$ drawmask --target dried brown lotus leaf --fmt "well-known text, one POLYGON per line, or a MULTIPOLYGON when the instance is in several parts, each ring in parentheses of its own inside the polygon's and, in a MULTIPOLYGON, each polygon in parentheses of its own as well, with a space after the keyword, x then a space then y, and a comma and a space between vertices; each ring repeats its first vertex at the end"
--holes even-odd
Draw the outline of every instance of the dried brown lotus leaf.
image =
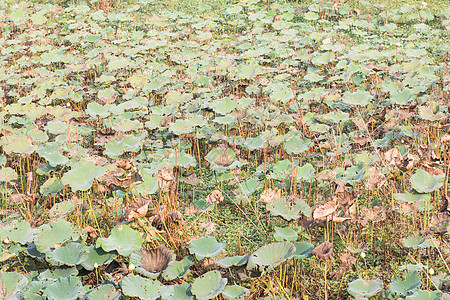
POLYGON ((123 169, 128 170, 132 168, 133 166, 133 160, 127 161, 129 160, 117 159, 115 162, 116 166, 123 169))
POLYGON ((311 252, 311 254, 321 260, 328 260, 332 258, 333 256, 333 244, 327 241, 325 241, 314 248, 311 252))
POLYGON ((207 223, 202 222, 198 224, 200 225, 199 226, 200 230, 205 230, 205 234, 208 235, 214 233, 216 224, 212 222, 205 222, 207 223))
POLYGON ((369 191, 381 188, 381 187, 385 182, 387 180, 385 175, 376 167, 370 167, 367 173, 368 177, 366 181, 365 180, 365 185, 369 191))
POLYGON ((419 160, 418 156, 412 154, 408 154, 406 157, 397 162, 396 166, 401 170, 404 171, 410 170, 415 167, 418 163, 419 160))
POLYGON ((89 237, 93 238, 97 238, 99 234, 97 229, 96 229, 89 225, 87 225, 82 231, 87 233, 89 236, 89 237))
POLYGON ((337 174, 337 170, 336 168, 332 170, 325 170, 321 172, 316 175, 316 179, 319 180, 331 181, 336 179, 337 174))
POLYGON ((215 203, 219 203, 223 201, 224 200, 224 196, 223 195, 218 189, 214 189, 206 198, 205 201, 210 204, 215 203))
POLYGON ((394 148, 390 150, 384 153, 384 159, 387 164, 393 165, 397 165, 402 159, 402 156, 400 152, 397 148, 394 148))
POLYGON ((166 167, 162 169, 155 175, 161 178, 163 180, 168 182, 176 180, 175 179, 173 168, 167 167, 166 167))
POLYGON ((351 161, 347 158, 345 158, 342 165, 343 168, 347 168, 352 166, 353 165, 351 161))
POLYGON ((150 250, 142 249, 140 250, 142 267, 149 272, 154 273, 158 273, 164 270, 173 259, 174 259, 175 255, 172 250, 163 245, 159 245, 158 247, 150 250))
POLYGON ((362 207, 361 209, 362 221, 363 225, 368 223, 368 221, 376 223, 382 221, 386 219, 386 213, 384 208, 380 206, 375 206, 370 208, 362 207))
POLYGON ((371 139, 369 137, 363 136, 356 136, 350 139, 361 146, 363 146, 369 143, 370 143, 371 139))
POLYGON ((343 182, 338 182, 337 185, 333 195, 333 200, 335 200, 336 201, 338 205, 346 205, 350 203, 351 205, 355 199, 354 195, 347 190, 347 188, 343 182))
POLYGON ((20 193, 12 193, 7 199, 8 205, 13 206, 17 205, 24 204, 27 202, 32 202, 33 200, 34 199, 30 196, 20 193))
POLYGON ((353 219, 350 217, 341 217, 332 215, 331 217, 331 221, 335 222, 336 223, 341 223, 345 221, 353 219))
POLYGON ((235 160, 233 155, 225 150, 227 150, 226 148, 222 148, 219 153, 215 156, 213 160, 214 162, 215 163, 220 166, 227 167, 231 165, 234 161, 235 160))
POLYGON ((190 176, 186 178, 184 182, 187 184, 194 186, 195 186, 199 185, 202 181, 203 180, 199 179, 195 173, 191 174, 190 176))
POLYGON ((357 261, 357 259, 350 254, 351 253, 346 252, 339 254, 339 260, 342 264, 349 265, 354 265, 357 261))
POLYGON ((185 208, 185 215, 191 216, 197 213, 198 211, 198 209, 193 205, 191 205, 185 208))
POLYGON ((336 211, 337 207, 337 202, 334 200, 333 200, 318 205, 314 210, 312 215, 314 220, 324 219, 325 218, 330 215, 331 215, 336 211))
POLYGON ((281 198, 281 190, 277 188, 275 189, 268 188, 262 192, 260 196, 259 201, 268 204, 266 203, 271 203, 276 198, 281 198))

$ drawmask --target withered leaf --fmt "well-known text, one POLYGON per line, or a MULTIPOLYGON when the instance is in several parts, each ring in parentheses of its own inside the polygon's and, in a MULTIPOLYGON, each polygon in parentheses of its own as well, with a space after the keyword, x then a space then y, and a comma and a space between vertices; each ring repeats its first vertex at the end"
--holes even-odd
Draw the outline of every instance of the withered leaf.
POLYGON ((215 203, 219 203, 223 201, 224 199, 224 197, 221 192, 217 189, 215 189, 206 197, 205 201, 210 204, 215 203))
POLYGON ((142 267, 149 272, 154 273, 158 273, 164 270, 168 265, 175 257, 175 255, 172 250, 163 245, 159 245, 158 247, 150 250, 142 249, 140 250, 142 267))
POLYGON ((333 244, 327 241, 324 241, 313 249, 311 252, 311 254, 317 257, 318 259, 323 260, 328 260, 332 258, 333 256, 333 244))

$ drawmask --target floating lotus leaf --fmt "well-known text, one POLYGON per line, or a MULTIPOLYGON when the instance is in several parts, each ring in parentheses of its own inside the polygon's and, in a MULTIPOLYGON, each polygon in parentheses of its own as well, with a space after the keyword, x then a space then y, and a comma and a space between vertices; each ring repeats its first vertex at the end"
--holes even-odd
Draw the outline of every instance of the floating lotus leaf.
POLYGON ((231 286, 227 286, 223 289, 222 294, 222 295, 224 298, 225 299, 237 299, 243 297, 247 294, 248 290, 248 289, 238 285, 233 285, 231 286))
POLYGON ((47 253, 52 249, 60 246, 65 242, 71 239, 75 240, 79 237, 74 232, 71 227, 71 223, 63 219, 56 219, 58 220, 42 225, 39 229, 39 231, 36 235, 34 242, 36 245, 36 249, 40 252, 47 253))
POLYGON ((431 175, 427 172, 421 169, 417 169, 415 173, 411 176, 411 180, 410 178, 412 188, 413 188, 419 193, 430 193, 440 188, 444 183, 444 176, 442 175, 431 175))
POLYGON ((94 289, 88 293, 87 294, 87 299, 90 300, 119 300, 122 296, 120 292, 111 284, 101 284, 101 285, 94 289))
POLYGON ((187 283, 184 283, 180 284, 164 286, 161 286, 160 291, 162 300, 193 300, 194 298, 191 292, 191 286, 187 283))
POLYGON ((296 249, 294 255, 293 253, 293 258, 299 259, 303 259, 310 256, 311 255, 311 251, 314 249, 314 245, 311 244, 307 242, 293 242, 294 245, 296 249))
POLYGON ((79 161, 81 162, 76 162, 72 165, 72 169, 63 175, 61 180, 64 185, 69 185, 72 189, 73 192, 80 191, 78 190, 84 191, 88 190, 92 186, 94 179, 101 177, 105 172, 104 168, 96 166, 95 164, 89 161, 79 161))
POLYGON ((217 242, 217 240, 213 237, 201 237, 190 242, 189 247, 188 246, 190 253, 194 254, 198 261, 206 257, 213 257, 219 254, 225 248, 226 244, 217 242))
POLYGON ((160 292, 159 290, 161 286, 161 282, 148 279, 132 274, 130 274, 122 279, 120 283, 121 288, 124 295, 132 297, 137 297, 141 299, 158 299, 160 296, 160 292))
POLYGON ((238 256, 226 257, 216 262, 216 264, 224 268, 227 268, 235 266, 241 266, 246 264, 248 260, 248 255, 243 255, 245 256, 238 256))
POLYGON ((14 296, 18 294, 19 292, 29 281, 23 274, 20 274, 16 272, 3 272, 1 273, 0 274, 0 294, 3 298, 4 299, 17 299, 14 296))
POLYGON ((206 300, 211 299, 215 297, 222 291, 225 286, 227 282, 227 278, 222 278, 219 271, 213 270, 215 271, 210 271, 204 274, 200 277, 195 279, 192 285, 192 289, 191 290, 192 294, 196 296, 196 299, 201 300, 206 300))
POLYGON ((41 194, 44 196, 50 195, 54 197, 58 192, 62 190, 64 186, 61 181, 61 180, 55 177, 51 177, 53 178, 50 178, 45 182, 41 185, 40 190, 41 194))
POLYGON ((181 261, 175 261, 168 265, 166 269, 163 271, 162 275, 165 280, 169 281, 173 280, 177 278, 181 278, 185 276, 189 270, 190 267, 193 263, 193 258, 189 256, 186 256, 188 257, 184 257, 181 261))
POLYGON ((80 278, 71 276, 67 277, 59 278, 54 282, 47 286, 43 294, 49 299, 62 300, 72 300, 76 299, 80 296, 83 291, 83 287, 80 278))
POLYGON ((65 245, 57 248, 51 252, 47 254, 46 258, 51 264, 56 265, 62 265, 75 266, 79 264, 83 261, 85 251, 87 250, 85 245, 81 243, 77 242, 70 242, 65 245))
POLYGON ((58 267, 53 270, 49 269, 48 269, 43 272, 39 274, 38 279, 42 281, 46 280, 49 281, 55 281, 60 278, 67 277, 74 277, 78 275, 78 271, 76 267, 67 267, 63 266, 65 267, 58 267))
POLYGON ((433 246, 433 242, 427 237, 422 237, 419 233, 418 235, 414 235, 406 238, 403 238, 401 242, 406 247, 415 249, 422 248, 427 248, 433 246))
POLYGON ((390 283, 389 290, 399 296, 406 296, 412 293, 419 287, 421 283, 421 279, 417 271, 413 271, 415 272, 410 272, 406 274, 405 279, 402 279, 397 277, 390 283))
POLYGON ((0 182, 9 182, 17 179, 18 178, 18 174, 15 171, 15 170, 9 167, 4 167, 0 169, 0 182))
POLYGON ((269 271, 273 269, 279 265, 286 260, 290 258, 294 255, 295 251, 295 247, 292 243, 286 242, 279 242, 270 244, 261 247, 251 254, 248 260, 247 270, 253 270, 257 269, 262 272, 265 271, 269 271))
POLYGON ((284 241, 282 240, 290 241, 294 241, 298 239, 298 235, 297 232, 290 227, 286 227, 282 228, 278 227, 275 227, 275 230, 274 237, 276 241, 284 241))
POLYGON ((438 290, 434 291, 422 290, 418 290, 413 294, 406 297, 406 300, 439 300, 444 298, 441 298, 442 292, 438 290))
POLYGON ((82 260, 81 264, 85 269, 90 271, 95 269, 95 265, 100 266, 107 264, 113 261, 117 256, 117 255, 115 251, 111 252, 106 252, 101 248, 90 245, 91 246, 87 246, 85 251, 83 254, 82 260))
POLYGON ((97 247, 102 247, 104 251, 108 252, 116 250, 120 254, 124 256, 129 256, 132 252, 140 249, 143 242, 143 238, 141 237, 141 233, 132 229, 126 225, 119 225, 113 228, 108 238, 99 238, 97 241, 97 247))
POLYGON ((357 279, 349 283, 348 289, 347 289, 350 294, 355 297, 362 297, 369 298, 375 295, 381 291, 383 287, 383 282, 379 279, 366 280, 362 279, 357 279))
POLYGON ((272 215, 276 216, 280 216, 288 221, 300 218, 301 214, 308 216, 311 214, 311 209, 307 203, 303 199, 299 198, 295 201, 294 205, 288 202, 284 196, 280 198, 275 198, 273 202, 267 204, 267 208, 271 213, 272 215))

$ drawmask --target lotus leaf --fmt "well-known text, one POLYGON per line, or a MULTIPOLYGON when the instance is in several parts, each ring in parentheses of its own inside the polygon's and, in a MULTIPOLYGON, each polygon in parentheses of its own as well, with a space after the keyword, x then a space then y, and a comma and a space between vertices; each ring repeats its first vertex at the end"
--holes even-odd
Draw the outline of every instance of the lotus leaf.
POLYGON ((44 253, 51 251, 51 250, 60 246, 65 242, 72 239, 74 240, 78 239, 78 235, 73 232, 71 225, 71 223, 63 219, 57 219, 57 220, 41 226, 34 240, 36 247, 37 251, 44 253))
POLYGON ((294 241, 298 239, 298 236, 296 231, 295 231, 290 227, 286 227, 282 228, 278 227, 275 227, 275 230, 274 237, 276 241, 284 241, 282 240, 290 241, 294 241))
POLYGON ((120 254, 124 256, 129 256, 132 252, 140 249, 143 242, 143 238, 141 237, 141 233, 132 229, 126 225, 118 225, 112 229, 110 236, 107 238, 99 238, 97 241, 97 247, 102 247, 104 251, 108 252, 116 250, 120 254))
POLYGON ((219 254, 225 248, 226 244, 217 242, 217 240, 213 237, 201 237, 190 242, 189 247, 188 246, 190 253, 194 254, 197 259, 197 260, 201 260, 206 257, 213 257, 219 254))
POLYGON ((440 188, 444 183, 444 176, 442 175, 431 175, 427 172, 421 169, 417 169, 415 173, 411 176, 411 180, 410 178, 412 188, 413 188, 419 193, 429 193, 434 191, 440 188))
POLYGON ((292 243, 286 242, 278 242, 262 246, 250 255, 246 269, 249 270, 253 270, 257 269, 262 272, 263 271, 269 271, 275 268, 283 262, 293 256, 295 252, 295 247, 292 243))
POLYGON ((406 300, 437 300, 441 299, 441 296, 442 292, 438 290, 437 291, 419 290, 413 294, 406 297, 406 300))
POLYGON ((311 209, 308 205, 304 200, 300 198, 296 199, 295 203, 293 206, 283 197, 280 198, 275 198, 273 202, 267 204, 267 209, 275 216, 280 216, 286 220, 290 221, 291 220, 300 218, 301 213, 308 216, 312 213, 311 209))
POLYGON ((200 277, 195 279, 192 285, 192 289, 191 290, 192 294, 196 296, 196 299, 201 300, 206 300, 211 299, 215 297, 222 291, 225 286, 227 282, 227 278, 222 278, 219 271, 213 270, 215 271, 210 271, 204 274, 200 277))
POLYGON ((76 207, 77 205, 81 203, 81 201, 76 201, 69 200, 58 203, 57 203, 50 209, 49 213, 50 217, 54 219, 59 218, 63 218, 73 211, 76 207))
POLYGON ((246 255, 242 256, 238 256, 226 257, 216 262, 216 264, 224 268, 227 268, 235 266, 242 266, 246 264, 248 260, 248 256, 246 255))
POLYGON ((120 292, 111 284, 101 284, 101 285, 94 289, 88 293, 87 294, 87 299, 92 300, 119 300, 122 296, 120 292))
POLYGON ((234 285, 230 286, 226 286, 223 290, 221 295, 225 298, 223 299, 236 299, 244 297, 247 293, 248 291, 249 290, 245 288, 238 285, 234 285))
POLYGON ((2 288, 1 294, 4 299, 14 299, 22 288, 30 281, 22 274, 20 274, 16 272, 3 272, 1 273, 0 274, 0 285, 2 288))
POLYGON ((300 154, 310 149, 310 148, 312 144, 311 140, 307 139, 308 138, 303 139, 298 135, 296 135, 291 138, 286 140, 283 144, 284 149, 285 149, 288 154, 300 154))
POLYGON ((189 284, 185 283, 173 285, 165 286, 161 286, 160 290, 161 294, 161 298, 164 300, 193 300, 194 298, 191 292, 191 288, 189 284))
POLYGON ((94 270, 95 266, 95 265, 100 266, 107 264, 113 261, 117 256, 116 252, 115 251, 111 252, 106 252, 101 248, 95 247, 91 245, 92 246, 87 246, 85 252, 83 253, 83 257, 81 261, 81 265, 87 270, 92 271, 90 270, 94 270))
POLYGON ((29 223, 25 221, 14 220, 11 225, 3 227, 2 230, 6 231, 0 234, 0 236, 2 239, 6 237, 12 242, 17 243, 24 245, 28 244, 32 242, 38 230, 31 227, 29 223))
POLYGON ((63 184, 68 185, 72 188, 73 192, 80 191, 78 190, 84 191, 88 190, 92 186, 94 179, 101 177, 105 172, 104 168, 96 166, 95 164, 89 161, 79 161, 81 162, 76 162, 72 165, 72 169, 68 172, 64 174, 61 180, 63 184))
POLYGON ((45 182, 41 185, 40 190, 41 194, 44 196, 50 195, 54 197, 58 192, 62 190, 64 186, 61 181, 61 180, 55 177, 51 177, 45 182))
POLYGON ((190 266, 194 263, 192 257, 188 256, 184 258, 180 261, 175 261, 168 265, 166 269, 163 271, 162 275, 165 280, 169 281, 173 280, 177 278, 181 278, 185 276, 189 270, 190 266))
POLYGON ((350 294, 355 297, 362 297, 369 298, 375 295, 381 291, 383 287, 383 282, 379 279, 366 280, 362 279, 357 279, 349 283, 348 289, 347 289, 350 294))
POLYGON ((148 279, 132 274, 130 274, 122 279, 120 283, 124 295, 132 297, 137 297, 141 299, 158 299, 160 296, 160 292, 159 290, 161 286, 160 282, 148 279))
POLYGON ((400 278, 397 277, 390 283, 389 290, 394 293, 400 296, 406 296, 413 293, 420 285, 421 284, 421 280, 419 275, 417 271, 413 271, 415 272, 411 272, 407 273, 404 280, 400 278))
POLYGON ((314 249, 314 245, 311 244, 307 242, 293 242, 294 245, 296 249, 295 253, 293 254, 293 258, 299 259, 303 259, 310 256, 311 255, 311 251, 314 249))
POLYGON ((235 100, 234 102, 230 97, 226 97, 214 101, 209 104, 209 107, 215 111, 217 113, 224 115, 226 115, 233 111, 233 110, 237 108, 238 104, 235 100))
POLYGON ((415 249, 422 248, 427 248, 433 246, 433 242, 429 239, 431 238, 423 237, 419 234, 420 235, 416 235, 405 238, 402 239, 402 244, 406 247, 415 249))
POLYGON ((67 277, 59 278, 54 282, 46 287, 44 293, 48 299, 63 300, 70 300, 77 299, 83 291, 83 287, 80 278, 71 276, 67 277))
POLYGON ((62 265, 75 266, 83 262, 84 254, 87 249, 85 245, 81 243, 77 242, 70 242, 65 245, 61 247, 59 247, 47 254, 46 258, 51 264, 56 265, 62 265))

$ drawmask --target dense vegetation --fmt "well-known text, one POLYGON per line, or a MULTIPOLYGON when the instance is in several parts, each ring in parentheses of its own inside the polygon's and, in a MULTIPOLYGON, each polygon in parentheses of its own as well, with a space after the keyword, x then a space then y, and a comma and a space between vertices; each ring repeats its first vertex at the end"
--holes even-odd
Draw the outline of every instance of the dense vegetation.
POLYGON ((327 1, 303 2, 244 0, 238 3, 136 0, 127 2, 103 1, 51 4, 35 1, 0 3, 0 151, 1 243, 0 298, 17 299, 112 299, 135 297, 143 299, 262 299, 370 299, 449 299, 450 283, 448 227, 450 208, 447 192, 449 169, 449 52, 450 8, 438 3, 403 3, 392 6, 381 3, 327 1))

